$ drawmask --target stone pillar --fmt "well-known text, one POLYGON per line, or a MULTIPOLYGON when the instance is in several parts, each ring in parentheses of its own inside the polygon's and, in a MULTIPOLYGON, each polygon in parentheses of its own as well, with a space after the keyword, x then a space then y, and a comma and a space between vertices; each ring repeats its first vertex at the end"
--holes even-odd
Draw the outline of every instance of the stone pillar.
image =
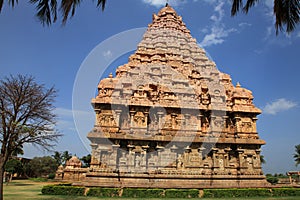
POLYGON ((91 164, 90 162, 91 167, 99 167, 100 163, 100 156, 98 151, 97 153, 97 146, 99 146, 95 143, 92 143, 91 145, 92 151, 91 164))
POLYGON ((257 117, 253 117, 252 120, 253 121, 252 126, 252 132, 257 133, 256 121, 259 119, 257 117))
POLYGON ((148 111, 144 111, 145 120, 146 126, 145 128, 149 129, 148 128, 148 118, 149 112, 148 111))
POLYGON ((230 169, 229 158, 229 154, 232 149, 228 146, 228 148, 227 146, 224 150, 224 167, 228 169, 229 167, 230 169))
POLYGON ((176 115, 177 114, 173 113, 172 112, 171 117, 172 129, 177 129, 178 128, 176 122, 176 115))
POLYGON ((121 153, 120 151, 121 155, 119 159, 119 170, 122 172, 127 171, 127 158, 126 151, 121 151, 121 153))
POLYGON ((131 150, 133 150, 135 146, 131 144, 128 144, 127 146, 129 151, 127 161, 128 169, 129 173, 130 171, 134 171, 135 153, 131 150))
POLYGON ((184 130, 190 130, 191 129, 190 125, 190 121, 191 115, 189 114, 184 114, 185 119, 184 120, 184 130))
POLYGON ((95 113, 96 115, 95 122, 95 126, 100 126, 101 125, 100 123, 100 119, 99 116, 100 118, 101 109, 97 108, 98 109, 94 108, 95 113))
POLYGON ((239 117, 234 117, 235 123, 235 127, 236 133, 242 132, 241 131, 241 118, 239 117))
POLYGON ((162 123, 162 119, 164 112, 159 111, 158 113, 157 111, 158 117, 158 130, 159 128, 158 132, 161 133, 163 125, 162 123))
POLYGON ((217 174, 219 165, 218 163, 218 159, 216 154, 218 151, 218 149, 216 148, 212 148, 211 152, 212 150, 212 169, 215 174, 217 174))
POLYGON ((115 117, 116 125, 116 126, 120 127, 120 115, 122 111, 123 110, 115 110, 116 118, 115 117))
POLYGON ((198 119, 197 128, 197 132, 202 132, 202 128, 201 123, 202 125, 202 120, 201 120, 203 116, 204 115, 199 114, 198 116, 197 114, 197 121, 198 119))
POLYGON ((121 145, 115 144, 113 144, 112 147, 112 152, 109 157, 109 161, 108 161, 109 163, 109 167, 115 170, 116 168, 117 170, 117 164, 118 150, 120 146, 121 145))
POLYGON ((146 172, 147 164, 147 151, 149 148, 149 147, 147 144, 146 146, 142 146, 142 150, 143 150, 141 153, 141 166, 140 166, 142 171, 146 172))
POLYGON ((245 167, 244 166, 243 161, 244 163, 244 157, 243 159, 244 155, 244 150, 240 148, 237 149, 238 155, 238 164, 239 168, 238 166, 239 169, 238 174, 244 173, 243 172, 245 167))
POLYGON ((135 111, 131 110, 130 113, 130 133, 134 133, 132 132, 133 130, 132 129, 134 125, 134 121, 133 116, 134 118, 135 111))
POLYGON ((198 148, 199 156, 202 161, 203 158, 203 152, 205 149, 205 148, 201 146, 201 147, 198 148))

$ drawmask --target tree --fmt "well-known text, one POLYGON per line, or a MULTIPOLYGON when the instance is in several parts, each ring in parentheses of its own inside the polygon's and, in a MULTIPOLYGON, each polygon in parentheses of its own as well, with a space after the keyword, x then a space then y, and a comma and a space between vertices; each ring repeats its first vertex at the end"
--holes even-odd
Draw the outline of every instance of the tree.
MULTIPOLYGON (((299 22, 300 18, 300 4, 299 0, 274 0, 273 12, 275 16, 275 23, 276 35, 280 31, 278 30, 283 31, 285 25, 286 27, 285 32, 290 33, 295 30, 296 26, 299 22)), ((232 17, 233 16, 235 15, 242 9, 244 13, 248 13, 250 8, 254 6, 256 6, 254 5, 260 1, 258 0, 247 0, 245 6, 243 6, 243 0, 233 0, 231 12, 232 17)))
POLYGON ((300 144, 299 144, 295 146, 295 153, 293 157, 294 157, 296 164, 297 167, 300 163, 300 144))
POLYGON ((56 120, 56 116, 53 112, 54 108, 53 103, 56 96, 56 90, 52 86, 49 90, 43 85, 37 84, 32 76, 25 76, 21 75, 13 76, 12 75, 1 80, 0 81, 0 200, 3 200, 3 183, 4 167, 10 157, 22 148, 24 144, 32 144, 48 150, 54 145, 60 135, 55 128, 56 120))
POLYGON ((62 165, 62 156, 60 152, 56 151, 55 150, 54 155, 51 156, 55 159, 58 166, 61 165, 62 165))
POLYGON ((56 172, 58 166, 56 160, 50 156, 46 156, 42 157, 35 157, 28 163, 26 167, 27 172, 26 173, 31 177, 41 177, 45 176, 45 177, 56 172))
MULTIPOLYGON (((34 4, 36 7, 36 16, 40 22, 44 25, 51 25, 51 24, 56 22, 57 21, 58 11, 60 11, 63 18, 61 23, 65 24, 71 14, 71 17, 74 16, 76 8, 79 6, 82 1, 83 0, 61 0, 59 6, 57 0, 29 0, 29 3, 34 4)), ((106 0, 97 0, 96 8, 97 7, 101 7, 103 11, 104 10, 106 2, 106 0)), ((12 7, 14 7, 18 2, 18 0, 7 0, 6 2, 12 7)), ((1 12, 4 2, 4 0, 0 0, 0 12, 1 12)))
POLYGON ((8 161, 5 166, 5 171, 9 173, 10 175, 10 180, 8 181, 11 181, 13 175, 15 174, 19 175, 23 173, 24 172, 23 167, 23 165, 21 161, 17 159, 12 159, 8 160, 8 161))
POLYGON ((263 155, 260 155, 260 162, 263 164, 267 163, 266 162, 266 160, 265 160, 263 155))
POLYGON ((61 153, 61 152, 55 151, 53 156, 52 154, 52 156, 56 161, 59 167, 59 165, 65 165, 67 160, 68 160, 73 156, 67 151, 65 151, 61 153))
POLYGON ((67 162, 72 156, 68 151, 64 151, 62 154, 62 158, 64 166, 66 164, 66 160, 67 162))
MULTIPOLYGON (((58 9, 63 17, 62 22, 64 25, 70 16, 68 15, 74 16, 76 10, 82 1, 82 0, 60 0, 60 7, 57 0, 29 0, 30 3, 36 5, 36 15, 40 22, 44 25, 50 25, 57 21, 58 9)), ((279 31, 284 31, 284 26, 286 26, 286 32, 290 33, 294 31, 299 22, 300 16, 300 4, 299 0, 274 0, 273 14, 275 15, 275 21, 276 35, 279 31)), ((255 6, 260 0, 245 0, 245 7, 243 1, 244 0, 232 0, 231 16, 235 16, 241 10, 247 14, 251 7, 255 6)), ((102 7, 102 12, 104 9, 106 4, 106 0, 97 0, 96 7, 102 7)), ((13 8, 18 1, 18 0, 7 0, 6 2, 13 8)), ((0 13, 3 6, 4 1, 0 0, 0 13)))
POLYGON ((83 167, 90 167, 91 159, 91 154, 87 154, 89 155, 84 156, 80 159, 83 163, 83 167))
POLYGON ((271 174, 266 174, 266 180, 273 185, 277 184, 279 180, 276 174, 274 176, 271 174))

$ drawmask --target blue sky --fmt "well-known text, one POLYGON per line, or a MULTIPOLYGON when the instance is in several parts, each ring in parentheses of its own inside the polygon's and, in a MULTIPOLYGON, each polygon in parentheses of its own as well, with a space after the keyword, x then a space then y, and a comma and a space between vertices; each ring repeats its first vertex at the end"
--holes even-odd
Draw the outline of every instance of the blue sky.
MULTIPOLYGON (((56 150, 61 151, 67 150, 72 153, 81 156, 88 154, 90 150, 85 135, 93 126, 94 119, 89 100, 95 95, 96 87, 102 73, 106 69, 105 75, 113 70, 107 67, 113 59, 112 68, 125 63, 129 54, 133 49, 124 49, 117 54, 116 51, 128 43, 135 45, 138 41, 139 36, 114 43, 115 50, 107 48, 104 52, 99 51, 103 45, 103 41, 111 41, 116 34, 121 39, 120 33, 137 28, 144 28, 151 22, 153 13, 157 13, 166 1, 156 0, 131 0, 127 1, 109 0, 103 13, 90 1, 84 1, 77 10, 76 15, 63 26, 58 22, 50 27, 43 27, 34 16, 34 7, 24 1, 20 1, 19 5, 12 9, 5 5, 0 16, 0 65, 1 77, 11 74, 31 74, 36 77, 37 81, 48 86, 54 85, 59 91, 59 95, 55 104, 57 108, 56 112, 59 117, 58 128, 64 135, 57 145, 56 150), (77 123, 75 127, 72 111, 72 97, 78 99, 73 93, 77 88, 76 81, 80 79, 80 71, 83 67, 91 71, 84 75, 93 77, 81 90, 90 85, 94 86, 87 90, 83 103, 87 109, 76 109, 77 123), (93 68, 86 68, 86 58, 91 57, 102 60, 93 68)), ((263 110, 263 114, 259 115, 258 126, 259 136, 268 143, 261 150, 267 162, 263 167, 266 173, 284 173, 289 170, 297 170, 293 160, 294 146, 300 143, 300 137, 298 125, 300 117, 299 106, 300 92, 298 88, 300 84, 299 73, 300 28, 290 35, 282 34, 275 36, 274 21, 272 14, 272 0, 262 0, 248 15, 240 14, 234 18, 230 17, 230 1, 222 0, 197 0, 189 1, 182 0, 169 2, 183 18, 192 35, 216 63, 220 71, 230 74, 235 85, 238 81, 244 87, 253 91, 255 105, 263 110)), ((52 154, 44 152, 30 146, 25 147, 25 156, 29 157, 52 154)))

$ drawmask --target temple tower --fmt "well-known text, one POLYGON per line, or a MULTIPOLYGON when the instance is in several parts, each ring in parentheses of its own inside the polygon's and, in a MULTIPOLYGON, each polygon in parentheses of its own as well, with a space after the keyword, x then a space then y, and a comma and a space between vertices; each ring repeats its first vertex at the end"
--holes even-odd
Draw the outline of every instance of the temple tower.
POLYGON ((216 64, 207 57, 204 49, 199 47, 180 17, 171 6, 167 5, 157 13, 153 15, 153 19, 137 48, 136 52, 129 57, 128 63, 117 68, 115 77, 111 74, 106 78, 101 80, 98 86, 98 95, 91 101, 96 114, 95 126, 88 136, 92 149, 92 159, 90 169, 83 184, 89 186, 120 187, 179 188, 256 187, 262 187, 267 184, 261 168, 260 155, 260 148, 265 142, 259 138, 256 127, 257 115, 262 112, 253 104, 252 92, 238 85, 234 86, 229 75, 221 72, 216 68, 216 64))

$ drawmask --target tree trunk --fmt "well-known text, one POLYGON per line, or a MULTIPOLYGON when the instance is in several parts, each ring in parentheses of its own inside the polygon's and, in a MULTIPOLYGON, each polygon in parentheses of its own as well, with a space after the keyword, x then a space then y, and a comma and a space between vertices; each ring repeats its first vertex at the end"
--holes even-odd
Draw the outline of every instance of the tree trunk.
POLYGON ((2 163, 0 163, 0 200, 3 200, 3 186, 4 172, 4 164, 2 163))

